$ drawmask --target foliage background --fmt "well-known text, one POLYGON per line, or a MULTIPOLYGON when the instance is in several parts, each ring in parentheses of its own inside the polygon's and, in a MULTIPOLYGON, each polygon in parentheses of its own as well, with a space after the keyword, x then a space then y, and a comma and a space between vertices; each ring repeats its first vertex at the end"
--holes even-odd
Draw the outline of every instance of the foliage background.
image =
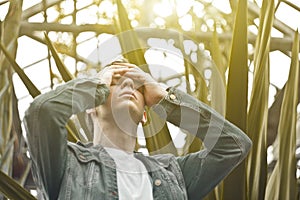
MULTIPOLYGON (((246 132, 253 141, 253 148, 249 157, 210 194, 206 199, 296 199, 299 192, 299 184, 297 172, 298 146, 296 134, 297 112, 296 108, 299 103, 299 47, 298 31, 276 18, 282 7, 289 8, 299 13, 300 9, 295 1, 259 1, 233 0, 228 1, 229 12, 218 9, 218 2, 211 0, 191 0, 187 1, 163 0, 134 0, 130 1, 86 0, 12 0, 0 2, 1 15, 0 34, 1 43, 0 66, 0 167, 1 171, 0 192, 10 199, 26 199, 33 198, 27 191, 35 188, 30 172, 30 159, 27 154, 26 135, 22 130, 22 119, 24 111, 34 97, 51 89, 64 82, 76 77, 93 73, 106 63, 101 60, 90 59, 90 49, 99 49, 102 43, 111 35, 119 36, 120 50, 130 61, 139 65, 146 71, 152 72, 159 82, 169 85, 175 85, 215 108, 219 112, 246 132), (286 56, 282 68, 289 68, 289 74, 281 88, 270 81, 274 62, 274 51, 286 56), (162 48, 152 45, 150 41, 161 41, 162 48), (134 51, 126 50, 132 44, 134 51), (173 54, 165 49, 173 48, 173 54)), ((158 119, 150 114, 155 123, 144 128, 145 139, 138 140, 137 148, 151 154, 169 152, 180 155, 201 149, 201 141, 180 132, 183 137, 173 134, 174 129, 168 124, 160 124, 158 119), (149 134, 158 127, 164 127, 155 137, 149 134)), ((87 140, 91 138, 85 126, 83 116, 77 115, 67 126, 69 133, 69 140, 87 140), (81 127, 85 134, 81 134, 81 127)))

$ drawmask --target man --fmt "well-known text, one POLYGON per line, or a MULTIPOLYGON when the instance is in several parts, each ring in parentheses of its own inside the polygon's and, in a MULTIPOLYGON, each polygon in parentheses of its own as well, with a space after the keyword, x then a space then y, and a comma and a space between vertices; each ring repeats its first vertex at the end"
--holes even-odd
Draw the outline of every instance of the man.
POLYGON ((33 162, 33 170, 36 183, 45 199, 140 199, 146 200, 151 199, 201 199, 209 192, 245 158, 251 146, 251 141, 242 131, 222 117, 214 110, 192 97, 178 90, 171 88, 164 90, 150 75, 145 73, 133 64, 116 62, 100 71, 95 78, 77 79, 69 82, 48 93, 41 95, 33 101, 25 116, 25 125, 27 129, 29 145, 33 162), (162 118, 188 131, 203 140, 206 148, 199 152, 180 157, 169 155, 145 156, 140 153, 134 153, 138 125, 143 119, 145 105, 151 108, 162 118), (94 138, 92 144, 71 143, 67 141, 67 132, 65 125, 71 115, 85 111, 90 114, 93 121, 93 130, 94 138))

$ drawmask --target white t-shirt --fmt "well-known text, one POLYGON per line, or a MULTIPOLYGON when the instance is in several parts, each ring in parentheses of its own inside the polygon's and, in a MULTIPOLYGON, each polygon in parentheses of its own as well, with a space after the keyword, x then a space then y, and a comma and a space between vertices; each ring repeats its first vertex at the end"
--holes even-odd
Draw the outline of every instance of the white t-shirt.
POLYGON ((128 153, 118 149, 105 147, 106 150, 109 154, 114 160, 116 164, 118 191, 120 200, 141 200, 139 199, 148 200, 153 200, 152 187, 148 173, 143 163, 139 160, 135 158, 133 153, 128 153))

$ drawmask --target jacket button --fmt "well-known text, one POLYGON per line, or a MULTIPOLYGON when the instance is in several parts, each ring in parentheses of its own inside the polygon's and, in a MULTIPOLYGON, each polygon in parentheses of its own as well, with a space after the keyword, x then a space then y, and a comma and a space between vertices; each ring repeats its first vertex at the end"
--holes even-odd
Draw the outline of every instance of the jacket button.
POLYGON ((169 96, 171 100, 175 100, 176 98, 177 97, 173 94, 169 94, 171 95, 169 96))
POLYGON ((156 186, 160 186, 161 184, 161 180, 160 179, 156 179, 154 183, 156 186))

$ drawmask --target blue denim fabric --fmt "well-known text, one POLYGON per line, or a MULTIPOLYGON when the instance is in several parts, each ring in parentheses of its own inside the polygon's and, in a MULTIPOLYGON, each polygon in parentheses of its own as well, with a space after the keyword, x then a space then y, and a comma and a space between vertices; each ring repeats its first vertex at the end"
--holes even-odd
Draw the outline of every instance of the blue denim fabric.
MULTIPOLYGON (((35 99, 27 111, 24 120, 27 132, 30 151, 33 163, 33 175, 41 195, 41 199, 89 199, 118 199, 118 190, 115 163, 102 146, 89 144, 76 144, 67 142, 67 132, 65 125, 72 114, 85 111, 87 109, 103 104, 109 94, 109 89, 96 78, 89 79, 77 79, 69 82, 48 93, 41 95, 35 99)), ((152 108, 160 117, 182 128, 195 135, 205 142, 205 150, 178 157, 168 154, 152 156, 145 156, 136 152, 135 157, 143 162, 153 183, 153 199, 176 199, 180 200, 189 199, 201 199, 210 191, 245 158, 251 146, 251 141, 242 131, 221 116, 215 111, 203 103, 181 91, 171 88, 167 96, 152 108)))

